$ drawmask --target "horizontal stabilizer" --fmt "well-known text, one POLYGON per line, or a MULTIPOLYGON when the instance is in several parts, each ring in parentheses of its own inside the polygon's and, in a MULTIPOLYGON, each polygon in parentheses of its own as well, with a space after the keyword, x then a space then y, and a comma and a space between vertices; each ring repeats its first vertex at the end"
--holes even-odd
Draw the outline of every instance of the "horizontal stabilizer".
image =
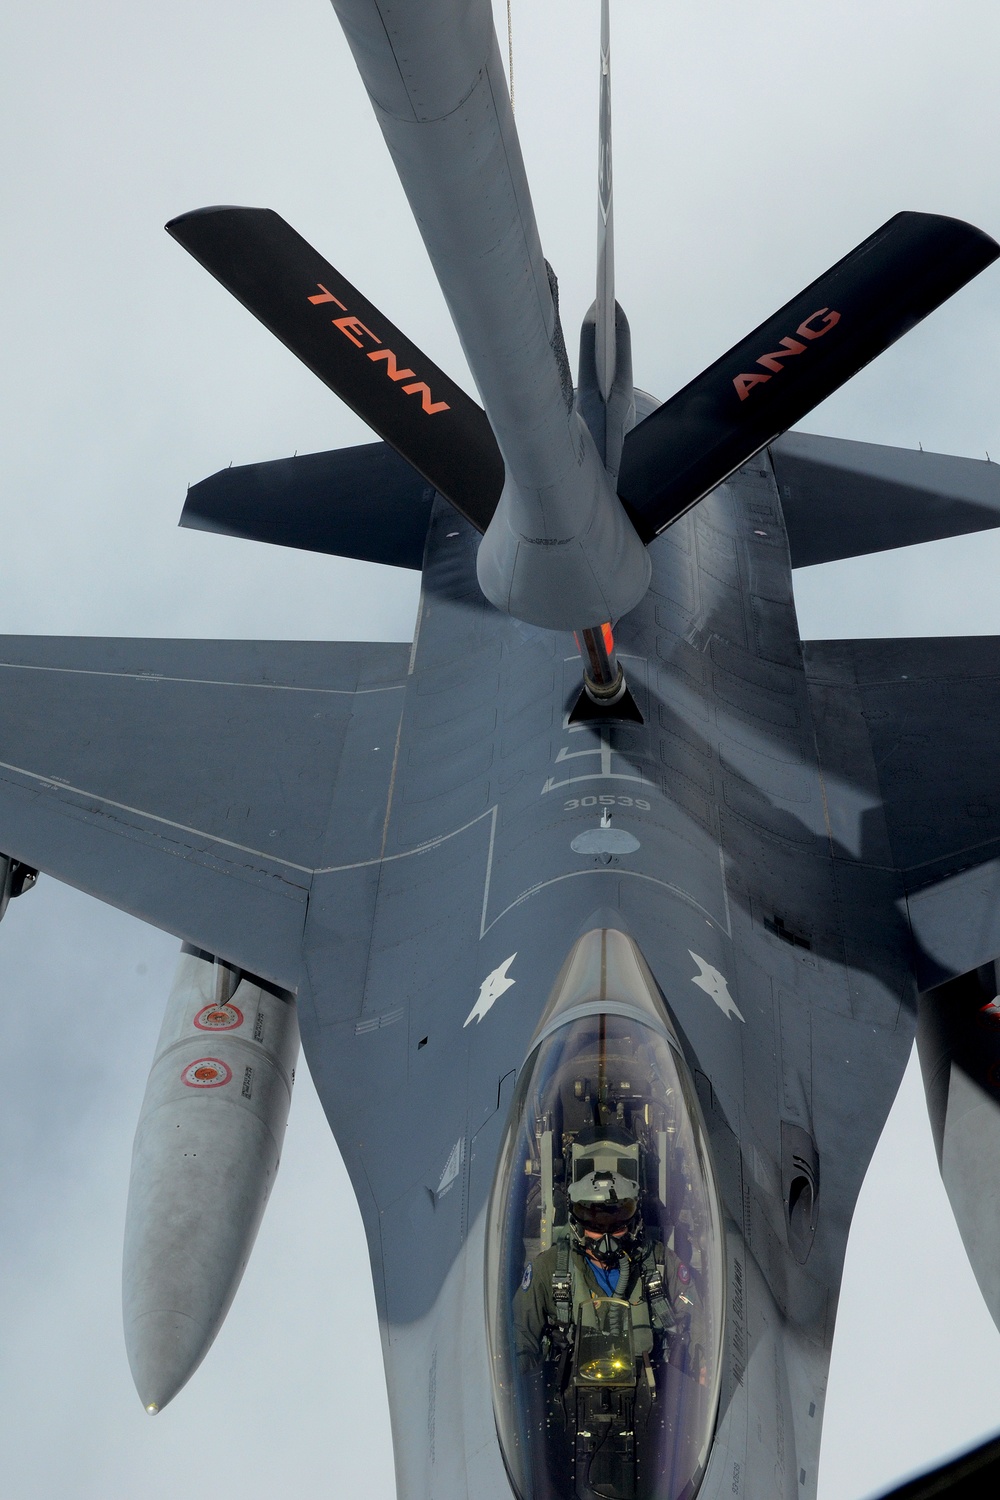
POLYGON ((913 942, 913 966, 920 990, 927 990, 1000 956, 1000 779, 997 774, 997 746, 1000 742, 1000 637, 947 637, 935 638, 806 642, 804 655, 832 838, 861 863, 899 870, 913 942))
POLYGON ((275 212, 266 209, 215 207, 193 211, 168 222, 167 231, 481 532, 493 516, 504 483, 504 465, 486 413, 275 212))
POLYGON ((787 429, 995 259, 1000 247, 981 231, 956 219, 901 212, 629 433, 625 442, 617 489, 640 535, 649 541, 755 453, 787 429))
POLYGON ((783 510, 793 568, 801 567, 1000 527, 1000 464, 978 460, 793 432, 784 434, 771 445, 770 454, 783 510))
POLYGON ((266 543, 420 570, 435 489, 385 442, 373 444, 224 469, 190 487, 180 520, 182 526, 266 543))

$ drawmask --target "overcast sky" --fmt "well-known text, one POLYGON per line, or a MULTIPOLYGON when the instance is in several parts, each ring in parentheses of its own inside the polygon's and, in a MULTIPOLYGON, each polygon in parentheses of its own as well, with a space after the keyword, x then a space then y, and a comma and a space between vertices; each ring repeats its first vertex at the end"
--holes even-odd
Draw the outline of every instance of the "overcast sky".
MULTIPOLYGON (((161 231, 164 220, 191 207, 227 202, 275 207, 441 365, 468 383, 456 339, 333 14, 323 0, 180 0, 169 6, 110 0, 35 0, 0 17, 2 402, 3 547, 0 551, 0 632, 408 640, 417 597, 414 576, 175 529, 186 485, 223 466, 365 441, 367 430, 161 231)), ((0 936, 0 1490, 14 1500, 167 1500, 394 1494, 384 1391, 360 1219, 304 1069, 296 1091, 282 1172, 245 1282, 216 1346, 190 1385, 155 1422, 144 1415, 131 1385, 120 1328, 120 1252, 131 1139, 176 954, 175 941, 48 880, 10 910, 0 936)), ((632 324, 637 382, 664 398, 900 208, 955 214, 999 234, 1000 11, 993 0, 754 0, 627 0, 612 13, 618 290, 632 324)), ((976 1290, 936 1174, 918 1077, 910 1070, 862 1195, 851 1243, 833 1360, 820 1485, 821 1500, 855 1500, 1000 1425, 1000 1342, 976 1290)), ((568 345, 594 292, 597 0, 513 0, 517 112, 546 252, 559 275, 568 345)), ((1000 270, 991 270, 802 424, 810 431, 1000 459, 1000 270)), ((1000 534, 815 569, 797 580, 803 636, 1000 633, 1000 534)))

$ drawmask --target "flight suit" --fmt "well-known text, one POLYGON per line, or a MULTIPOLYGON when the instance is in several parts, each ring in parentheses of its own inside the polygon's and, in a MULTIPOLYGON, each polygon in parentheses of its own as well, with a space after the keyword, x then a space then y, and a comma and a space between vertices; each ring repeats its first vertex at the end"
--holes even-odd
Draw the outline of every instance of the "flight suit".
MULTIPOLYGON (((702 1344, 700 1300, 690 1270, 670 1248, 646 1239, 635 1261, 623 1253, 618 1267, 623 1272, 615 1296, 629 1301, 631 1311, 633 1351, 637 1357, 653 1353, 657 1334, 671 1339, 684 1335, 691 1345, 702 1344), (648 1278, 659 1271, 664 1295, 653 1309, 646 1291, 648 1278)), ((544 1335, 558 1335, 560 1320, 553 1284, 559 1270, 560 1250, 558 1242, 529 1263, 513 1300, 516 1363, 522 1372, 542 1367, 544 1335)), ((608 1297, 595 1278, 589 1259, 574 1241, 570 1241, 568 1264, 571 1287, 569 1304, 573 1324, 586 1317, 593 1300, 608 1297)))

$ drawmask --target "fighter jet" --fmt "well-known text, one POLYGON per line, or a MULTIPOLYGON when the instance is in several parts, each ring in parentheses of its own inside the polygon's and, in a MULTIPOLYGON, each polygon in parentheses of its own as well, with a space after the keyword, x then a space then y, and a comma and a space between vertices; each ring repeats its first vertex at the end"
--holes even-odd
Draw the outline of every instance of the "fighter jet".
POLYGON ((989 642, 800 646, 789 568, 995 524, 996 488, 982 466, 781 433, 997 256, 992 240, 955 220, 899 214, 662 407, 633 387, 627 321, 613 299, 609 40, 604 25, 598 287, 573 381, 552 274, 542 258, 488 7, 436 3, 399 19, 360 2, 338 7, 484 400, 480 409, 274 213, 208 209, 172 221, 171 232, 382 435, 383 444, 218 474, 190 492, 186 524, 422 569, 423 593, 415 642, 404 647, 8 641, 0 834, 10 898, 44 870, 173 932, 185 943, 137 1135, 125 1265, 126 1336, 141 1400, 153 1411, 171 1399, 205 1354, 234 1292, 274 1175, 300 1031, 363 1209, 380 1307, 402 1495, 800 1494, 814 1488, 826 1363, 850 1213, 919 1020, 942 1166, 985 1295, 992 1296, 994 1234, 976 1172, 988 1154, 995 953, 991 892, 989 642), (588 1222, 629 1248, 600 1252, 625 1285, 594 1293, 585 1261, 588 1222), (526 1298, 540 1296, 544 1322, 533 1332, 526 1298))

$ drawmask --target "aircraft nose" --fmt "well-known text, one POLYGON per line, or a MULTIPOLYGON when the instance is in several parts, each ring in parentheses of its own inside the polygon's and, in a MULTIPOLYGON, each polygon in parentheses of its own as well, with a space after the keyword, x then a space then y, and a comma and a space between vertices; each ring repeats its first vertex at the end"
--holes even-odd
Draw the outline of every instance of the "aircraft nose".
POLYGON ((592 928, 577 941, 562 967, 514 1093, 488 1210, 487 1329, 497 1434, 516 1494, 535 1494, 535 1475, 543 1475, 549 1500, 598 1500, 599 1496, 676 1500, 696 1494, 711 1451, 722 1377, 726 1282, 722 1202, 693 1076, 655 978, 635 942, 615 927, 592 928))

